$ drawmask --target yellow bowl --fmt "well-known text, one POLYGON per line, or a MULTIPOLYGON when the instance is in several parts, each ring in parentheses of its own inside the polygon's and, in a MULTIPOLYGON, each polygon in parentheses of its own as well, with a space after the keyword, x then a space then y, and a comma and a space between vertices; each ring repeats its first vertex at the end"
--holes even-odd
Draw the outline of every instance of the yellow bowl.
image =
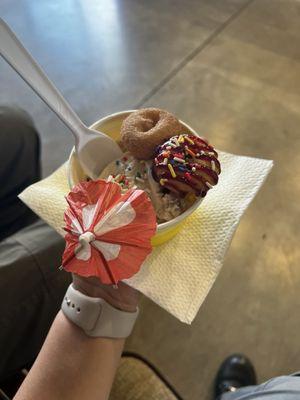
MULTIPOLYGON (((194 202, 192 206, 179 216, 165 223, 158 224, 156 233, 152 240, 152 246, 158 246, 168 241, 176 235, 181 229, 183 224, 188 216, 192 214, 197 209, 203 199, 201 197, 194 202)), ((120 140, 120 132, 122 121, 131 113, 136 110, 129 110, 112 114, 97 121, 90 127, 93 129, 98 130, 106 134, 116 140, 120 140)), ((75 152, 75 149, 73 148, 69 157, 68 168, 68 181, 70 188, 76 185, 77 183, 86 179, 86 175, 82 169, 75 152)), ((182 121, 180 122, 193 134, 198 135, 192 128, 182 121)))

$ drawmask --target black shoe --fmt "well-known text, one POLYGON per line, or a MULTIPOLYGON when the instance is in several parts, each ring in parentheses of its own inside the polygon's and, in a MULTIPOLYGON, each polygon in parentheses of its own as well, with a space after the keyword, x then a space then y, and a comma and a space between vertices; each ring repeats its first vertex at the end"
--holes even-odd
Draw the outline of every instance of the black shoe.
POLYGON ((256 384, 256 376, 254 368, 250 360, 246 357, 240 354, 234 354, 225 359, 225 360, 220 367, 216 376, 215 385, 215 397, 216 399, 221 395, 226 392, 235 390, 242 387, 256 384))

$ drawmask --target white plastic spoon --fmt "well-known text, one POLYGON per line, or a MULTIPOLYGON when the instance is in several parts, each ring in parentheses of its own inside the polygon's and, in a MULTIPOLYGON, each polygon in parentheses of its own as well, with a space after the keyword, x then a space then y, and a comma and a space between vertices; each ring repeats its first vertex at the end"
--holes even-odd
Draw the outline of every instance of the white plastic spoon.
POLYGON ((101 171, 108 165, 108 163, 121 156, 122 152, 118 145, 109 137, 103 133, 90 129, 82 123, 80 119, 47 76, 4 21, 0 17, 0 54, 23 79, 54 112, 72 132, 75 138, 75 147, 78 158, 84 170, 92 179, 96 179, 101 171))

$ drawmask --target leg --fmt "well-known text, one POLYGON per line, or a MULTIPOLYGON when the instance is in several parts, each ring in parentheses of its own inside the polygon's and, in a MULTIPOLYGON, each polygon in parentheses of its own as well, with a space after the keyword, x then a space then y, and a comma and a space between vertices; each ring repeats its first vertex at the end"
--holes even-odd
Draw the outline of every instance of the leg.
POLYGON ((235 392, 230 392, 226 393, 221 396, 221 400, 288 400, 298 400, 300 397, 300 376, 282 376, 274 378, 260 385, 246 387, 239 389, 235 392))
POLYGON ((65 244, 63 239, 54 230, 41 220, 39 220, 0 242, 0 382, 7 377, 27 365, 33 362, 41 347, 53 320, 60 307, 61 302, 71 278, 70 274, 58 269, 61 262, 61 256, 65 244))
POLYGON ((37 216, 26 206, 18 199, 17 195, 29 185, 40 179, 40 143, 38 134, 29 115, 25 111, 15 108, 0 106, 0 218, 1 222, 0 231, 0 241, 36 220, 37 216))
POLYGON ((228 392, 232 396, 239 391, 239 389, 247 386, 248 387, 251 385, 256 385, 256 374, 253 366, 250 360, 245 356, 241 354, 233 354, 224 360, 220 367, 216 376, 215 383, 215 398, 219 400, 221 397, 221 395, 228 392))
POLYGON ((260 385, 256 385, 256 378, 254 368, 250 360, 246 357, 242 355, 237 354, 229 357, 223 362, 217 374, 215 384, 215 390, 216 400, 263 400, 267 399, 274 400, 295 400, 300 398, 300 379, 299 372, 291 376, 283 376, 272 379, 260 385))
POLYGON ((69 275, 58 269, 62 252, 64 247, 64 240, 51 228, 42 221, 18 199, 17 195, 26 187, 40 179, 40 144, 38 134, 29 115, 25 112, 16 108, 0 107, 0 261, 0 380, 34 360, 42 344, 54 317, 57 312, 70 279, 69 275))

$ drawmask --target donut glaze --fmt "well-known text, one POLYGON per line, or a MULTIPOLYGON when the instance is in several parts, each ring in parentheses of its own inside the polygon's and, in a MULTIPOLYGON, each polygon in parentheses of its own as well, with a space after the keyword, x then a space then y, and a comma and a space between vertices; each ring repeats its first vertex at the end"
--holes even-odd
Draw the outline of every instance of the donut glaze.
POLYGON ((136 158, 141 160, 145 160, 153 158, 157 146, 173 136, 185 133, 188 133, 187 130, 174 115, 164 110, 153 108, 148 108, 134 111, 123 121, 121 129, 121 138, 124 145, 129 152, 136 158))
POLYGON ((204 197, 209 189, 218 183, 218 176, 221 172, 221 168, 218 159, 218 154, 211 145, 204 139, 194 135, 187 135, 183 134, 174 136, 157 148, 155 158, 153 164, 153 177, 167 190, 180 197, 184 197, 190 193, 199 197, 204 197))

